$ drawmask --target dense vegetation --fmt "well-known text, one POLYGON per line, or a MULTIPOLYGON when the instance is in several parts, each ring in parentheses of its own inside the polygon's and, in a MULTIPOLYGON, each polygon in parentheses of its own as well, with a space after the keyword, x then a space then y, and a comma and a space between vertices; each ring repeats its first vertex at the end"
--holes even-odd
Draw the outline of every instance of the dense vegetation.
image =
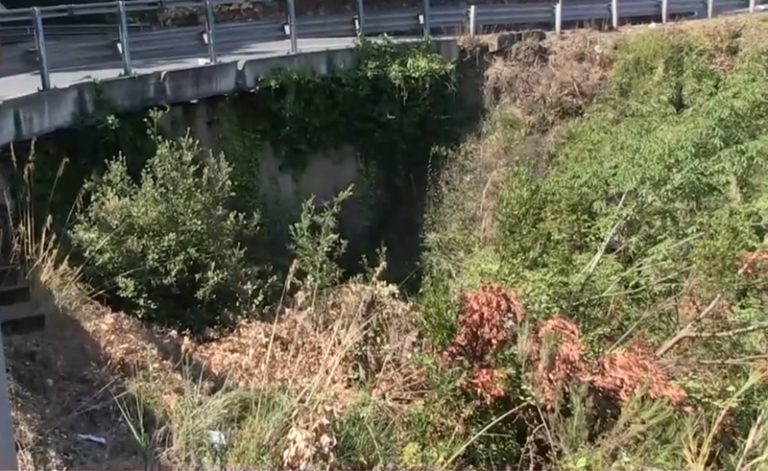
MULTIPOLYGON (((764 47, 755 40, 764 25, 735 23, 704 29, 638 34, 620 39, 615 49, 612 76, 603 93, 579 120, 542 128, 507 101, 494 110, 483 140, 490 146, 507 146, 499 167, 505 169, 491 216, 493 229, 483 232, 476 215, 450 217, 473 207, 465 202, 472 188, 458 180, 444 184, 429 235, 428 275, 423 302, 426 332, 440 346, 464 337, 467 319, 455 318, 457 294, 476 287, 479 279, 497 281, 516 290, 511 296, 524 307, 530 339, 467 362, 464 367, 475 381, 485 369, 484 383, 472 382, 476 395, 498 393, 494 406, 476 405, 471 418, 497 416, 512 407, 545 409, 545 413, 532 419, 520 411, 521 422, 500 423, 489 430, 511 438, 517 445, 487 437, 478 440, 465 457, 483 466, 522 461, 534 446, 557 468, 599 469, 623 463, 628 467, 660 466, 666 469, 762 469, 764 457, 751 463, 755 449, 743 449, 751 426, 764 434, 765 386, 751 375, 765 362, 766 328, 763 268, 766 152, 764 147, 768 100, 763 84, 768 70, 764 47), (548 151, 532 150, 526 143, 542 132, 550 134, 548 151)), ((461 158, 481 161, 459 164, 464 171, 482 168, 490 152, 471 152, 461 158)), ((579 62, 597 64, 599 47, 588 43, 579 62)), ((498 298, 486 308, 499 316, 498 298)))
MULTIPOLYGON (((229 339, 239 348, 209 358, 227 365, 232 382, 211 386, 198 376, 175 382, 149 368, 131 379, 117 401, 144 460, 186 465, 374 468, 380 466, 516 469, 670 469, 758 471, 768 467, 768 420, 765 234, 768 107, 768 51, 760 39, 768 30, 764 21, 739 21, 630 34, 609 42, 589 34, 548 42, 522 41, 488 69, 488 108, 481 131, 446 153, 456 132, 452 68, 424 47, 397 49, 389 45, 364 51, 360 69, 334 77, 276 76, 235 112, 237 137, 223 142, 224 156, 205 154, 191 138, 172 139, 150 132, 153 151, 136 175, 121 157, 90 183, 88 204, 79 210, 70 231, 93 283, 117 285, 106 291, 145 321, 195 330, 230 323, 239 327, 229 339), (293 262, 278 285, 280 297, 262 296, 271 271, 252 251, 263 224, 253 220, 268 207, 254 195, 254 167, 247 150, 267 141, 295 166, 314 149, 349 143, 357 147, 362 165, 386 195, 372 211, 408 202, 403 186, 422 186, 431 190, 421 258, 422 284, 412 302, 405 302, 396 287, 380 281, 391 258, 382 250, 364 273, 347 280, 337 263, 347 248, 336 223, 350 190, 323 205, 308 200, 285 227, 293 262), (274 324, 242 318, 275 311, 274 324), (267 119, 242 119, 255 103, 267 119), (448 156, 447 166, 432 166, 434 156, 448 156)), ((201 343, 188 351, 202 355, 216 346, 201 343)))
MULTIPOLYGON (((355 221, 356 226, 370 226, 371 237, 357 244, 353 262, 343 260, 345 250, 333 250, 333 263, 344 263, 343 270, 360 271, 360 255, 372 255, 381 244, 397 245, 393 254, 406 264, 417 250, 428 168, 439 164, 430 148, 456 139, 459 114, 454 112, 454 69, 425 43, 405 47, 388 43, 361 45, 359 66, 327 76, 277 72, 265 78, 256 93, 211 102, 214 144, 222 150, 221 155, 209 155, 193 137, 175 138, 162 109, 148 115, 114 115, 106 102, 100 115, 84 118, 79 129, 65 131, 36 147, 33 197, 38 208, 47 209, 56 228, 67 230, 77 257, 85 262, 85 271, 92 285, 114 305, 129 309, 143 319, 171 327, 199 331, 204 328, 230 325, 234 313, 249 314, 275 301, 281 287, 273 282, 275 274, 284 274, 298 249, 291 250, 291 224, 299 219, 301 208, 274 202, 274 190, 261 188, 261 154, 269 149, 287 170, 300 174, 310 156, 352 146, 365 187, 355 189, 368 221, 355 221), (392 206, 402 208, 395 212, 384 209, 392 206), (79 207, 72 218, 72 205, 79 207)), ((302 233, 313 236, 316 222, 307 220, 302 233)), ((390 272, 399 265, 390 262, 390 272)))

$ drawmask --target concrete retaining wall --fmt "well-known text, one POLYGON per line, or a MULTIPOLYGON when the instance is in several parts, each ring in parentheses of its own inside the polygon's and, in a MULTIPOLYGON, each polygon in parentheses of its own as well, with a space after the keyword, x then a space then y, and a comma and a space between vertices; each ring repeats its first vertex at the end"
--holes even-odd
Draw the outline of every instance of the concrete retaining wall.
MULTIPOLYGON (((90 82, 33 94, 0 102, 0 147, 14 142, 27 140, 71 125, 76 117, 93 113, 101 99, 120 111, 137 110, 163 104, 173 104, 252 90, 257 86, 259 78, 274 70, 306 71, 317 74, 328 74, 338 70, 353 67, 357 61, 357 50, 350 48, 305 53, 202 66, 107 80, 96 83, 90 82)), ((440 53, 449 60, 458 58, 458 48, 455 39, 441 39, 434 42, 440 53)))

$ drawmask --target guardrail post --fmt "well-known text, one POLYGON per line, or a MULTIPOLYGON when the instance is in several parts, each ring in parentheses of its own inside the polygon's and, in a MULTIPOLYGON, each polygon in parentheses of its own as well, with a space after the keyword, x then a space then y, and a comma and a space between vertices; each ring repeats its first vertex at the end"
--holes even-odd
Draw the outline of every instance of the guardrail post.
POLYGON ((423 34, 425 39, 429 39, 431 30, 430 23, 430 0, 423 0, 423 8, 422 12, 423 18, 423 34))
POLYGON ((750 13, 754 13, 755 12, 756 2, 755 0, 750 0, 749 3, 749 11, 750 13))
POLYGON ((611 0, 611 6, 612 28, 614 29, 618 29, 619 24, 618 9, 618 0, 611 0))
POLYGON ((661 0, 661 20, 663 24, 667 23, 668 21, 668 0, 661 0))
POLYGON ((2 342, 2 334, 0 334, 0 376, 0 407, 0 470, 16 471, 18 467, 15 445, 15 439, 12 418, 6 367, 2 342))
POLYGON ((210 0, 205 0, 205 28, 207 37, 207 41, 209 60, 212 64, 217 62, 217 59, 215 49, 214 31, 215 19, 212 5, 210 0))
POLYGON ((35 41, 36 45, 41 77, 42 90, 48 90, 51 88, 49 71, 45 42, 42 19, 39 8, 34 6, 32 10, 34 26, 35 41))
POLYGON ((356 31, 359 36, 364 36, 365 32, 364 25, 365 24, 364 5, 363 0, 357 0, 356 4, 357 6, 357 14, 356 31))
POLYGON ((288 24, 290 39, 290 53, 298 53, 297 41, 296 20, 295 4, 295 0, 287 0, 288 8, 288 24))
POLYGON ((469 35, 473 38, 476 34, 476 6, 473 4, 469 6, 468 16, 469 30, 469 35))
POLYGON ((118 8, 119 22, 119 39, 121 46, 121 54, 123 62, 123 69, 124 75, 133 75, 132 61, 130 55, 130 50, 128 34, 127 16, 125 8, 125 4, 123 0, 119 0, 117 4, 118 8))
POLYGON ((708 19, 709 19, 713 18, 714 14, 714 0, 707 0, 707 15, 708 19))
POLYGON ((555 27, 555 31, 557 35, 561 34, 562 26, 562 1, 560 0, 554 5, 555 27))

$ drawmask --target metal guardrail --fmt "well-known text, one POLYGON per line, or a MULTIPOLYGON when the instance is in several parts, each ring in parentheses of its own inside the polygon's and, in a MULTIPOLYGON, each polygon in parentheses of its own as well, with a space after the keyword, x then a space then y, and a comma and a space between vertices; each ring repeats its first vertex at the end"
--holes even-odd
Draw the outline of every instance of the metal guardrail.
MULTIPOLYGON (((0 11, 0 41, 21 41, 29 43, 29 48, 22 52, 14 51, 0 63, 0 77, 39 70, 43 90, 50 89, 50 72, 78 68, 104 68, 122 64, 123 74, 132 75, 135 60, 172 60, 198 57, 216 63, 217 58, 255 44, 288 39, 290 53, 298 52, 298 39, 408 34, 472 34, 497 28, 549 27, 558 32, 565 26, 580 22, 605 22, 615 27, 622 21, 654 19, 664 22, 674 16, 705 18, 736 11, 755 11, 764 8, 755 0, 561 0, 554 3, 486 4, 463 6, 430 5, 430 0, 419 0, 420 6, 390 10, 364 10, 364 0, 355 0, 356 11, 344 14, 316 16, 296 16, 296 0, 287 0, 286 17, 259 21, 217 22, 214 6, 241 4, 239 0, 132 0, 74 5, 65 5, 0 11), (203 25, 172 27, 152 27, 146 24, 131 24, 129 14, 176 8, 198 9, 203 25), (77 25, 45 24, 45 20, 68 17, 91 17, 104 16, 102 23, 77 25)), ((257 3, 274 4, 274 0, 261 0, 257 3)))
MULTIPOLYGON (((45 36, 51 39, 60 38, 69 38, 87 36, 110 34, 115 30, 115 26, 107 24, 78 24, 74 25, 53 25, 45 26, 45 36)), ((0 44, 30 42, 34 40, 34 28, 31 24, 26 26, 0 26, 0 44)), ((148 24, 132 24, 128 27, 133 31, 140 31, 153 28, 148 24)))
MULTIPOLYGON (((35 7, 7 10, 0 12, 0 22, 21 21, 29 18, 33 13, 34 8, 38 8, 44 19, 65 17, 107 14, 116 14, 116 2, 104 2, 77 4, 65 4, 41 7, 35 7)), ((130 13, 135 12, 157 11, 164 9, 199 7, 201 2, 193 0, 131 0, 125 4, 126 11, 130 13)), ((231 0, 211 0, 212 5, 243 3, 245 2, 231 0)), ((264 4, 275 3, 271 0, 248 0, 248 3, 259 3, 264 4)))

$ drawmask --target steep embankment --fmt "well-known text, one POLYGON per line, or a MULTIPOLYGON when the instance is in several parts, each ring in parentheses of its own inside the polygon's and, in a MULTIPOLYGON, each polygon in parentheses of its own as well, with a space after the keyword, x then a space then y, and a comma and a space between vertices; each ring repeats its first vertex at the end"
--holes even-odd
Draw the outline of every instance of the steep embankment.
MULTIPOLYGON (((100 297, 125 308, 124 314, 82 299, 63 279, 73 271, 55 262, 40 274, 60 305, 71 309, 54 324, 71 339, 88 343, 85 354, 58 357, 45 350, 46 334, 14 340, 10 354, 20 406, 15 417, 24 429, 22 448, 34 469, 46 461, 45 444, 56 443, 55 458, 66 463, 159 463, 178 469, 204 466, 369 469, 389 465, 414 468, 621 469, 762 470, 768 453, 766 401, 765 196, 768 52, 762 42, 768 22, 738 19, 618 33, 577 32, 558 38, 532 38, 499 48, 495 41, 470 44, 462 67, 483 69, 486 112, 481 130, 456 146, 454 69, 423 51, 373 50, 361 69, 344 77, 279 77, 226 113, 214 106, 192 115, 205 144, 225 154, 211 159, 190 141, 161 133, 177 124, 152 120, 150 139, 133 139, 128 118, 99 120, 101 140, 69 140, 47 149, 102 157, 119 147, 128 157, 110 163, 104 177, 95 179, 71 226, 56 219, 69 234, 100 297), (300 174, 317 155, 343 147, 377 195, 368 215, 388 217, 429 188, 419 294, 406 302, 397 287, 380 282, 393 258, 384 251, 359 277, 346 281, 337 263, 347 247, 339 229, 346 193, 319 207, 292 199, 296 211, 271 212, 260 188, 268 163, 278 161, 300 174), (263 263, 262 227, 247 215, 256 207, 271 225, 283 214, 291 264, 276 272, 263 263), (99 399, 35 410, 34 399, 50 393, 57 384, 99 399), (63 366, 35 377, 18 372, 30 357, 63 366), (107 450, 70 437, 83 432, 107 436, 107 450), (79 380, 66 380, 73 365, 94 364, 79 380), (132 439, 137 453, 128 457, 113 449, 132 439)), ((388 227, 394 234, 405 227, 396 217, 388 227)))
POLYGON ((762 19, 737 19, 633 32, 625 36, 585 34, 561 41, 520 43, 487 71, 491 105, 485 129, 465 146, 435 195, 427 236, 427 271, 422 307, 427 335, 438 345, 471 347, 460 356, 471 379, 466 387, 480 398, 492 397, 491 407, 475 409, 478 416, 489 418, 524 404, 532 389, 542 420, 524 416, 509 429, 500 423, 486 432, 514 433, 520 446, 500 453, 493 437, 478 438, 467 457, 484 465, 545 450, 546 461, 556 468, 602 469, 624 463, 632 469, 653 465, 671 469, 760 469, 766 444, 747 435, 764 432, 767 323, 764 291, 766 130, 768 111, 766 48, 761 40, 768 28, 762 19), (526 321, 516 334, 501 335, 487 326, 490 319, 516 313, 503 305, 524 305, 526 321), (515 290, 507 295, 493 290, 468 297, 456 322, 459 295, 476 287, 481 280, 498 282, 515 290), (674 407, 665 411, 647 403, 662 399, 674 407), (482 341, 495 345, 478 351, 482 341), (486 306, 474 315, 471 306, 486 306))

